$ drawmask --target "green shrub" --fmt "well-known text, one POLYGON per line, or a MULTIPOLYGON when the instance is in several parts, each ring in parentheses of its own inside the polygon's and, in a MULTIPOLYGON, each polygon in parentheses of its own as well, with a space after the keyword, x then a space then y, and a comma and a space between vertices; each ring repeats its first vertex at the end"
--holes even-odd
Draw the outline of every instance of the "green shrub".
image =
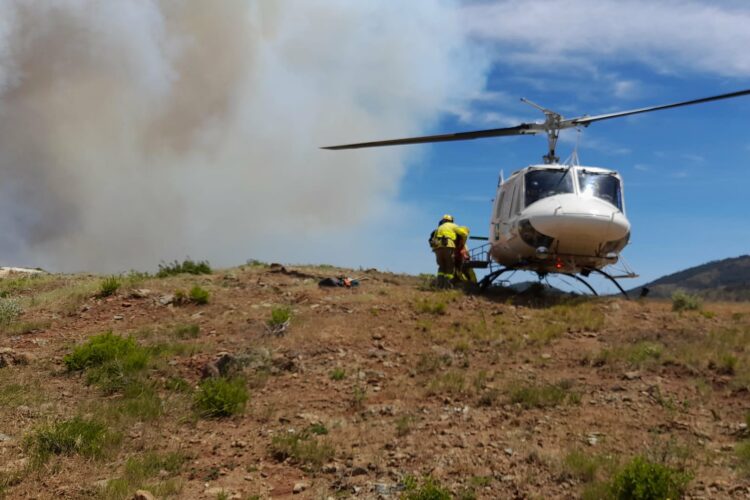
POLYGON ((182 274, 192 274, 196 275, 205 274, 211 274, 212 270, 208 262, 209 261, 200 261, 196 262, 190 259, 186 259, 181 263, 176 260, 172 263, 166 264, 159 264, 159 269, 157 273, 157 277, 162 278, 182 274))
POLYGON ((72 353, 65 356, 63 360, 69 371, 77 371, 86 370, 88 382, 97 384, 107 392, 113 392, 122 389, 135 379, 140 372, 146 368, 150 356, 148 350, 138 345, 132 337, 122 337, 109 331, 91 338, 85 343, 75 348, 72 353))
POLYGON ((637 456, 614 476, 610 484, 612 495, 615 499, 630 500, 657 500, 681 498, 684 491, 691 478, 687 473, 675 470, 663 464, 652 462, 645 458, 637 456))
POLYGON ((209 292, 199 286, 194 286, 189 293, 189 297, 190 301, 196 304, 200 305, 204 305, 208 303, 209 299, 209 292))
POLYGON ((333 447, 329 441, 316 437, 310 429, 297 432, 289 432, 279 435, 273 437, 270 448, 271 454, 275 459, 281 461, 289 459, 299 464, 308 466, 314 468, 318 468, 332 459, 334 455, 335 451, 333 447))
POLYGON ((181 490, 181 482, 173 477, 179 473, 187 457, 178 452, 162 454, 150 451, 140 456, 129 458, 126 463, 124 473, 122 477, 110 480, 100 493, 99 497, 108 500, 128 500, 132 498, 134 490, 143 489, 147 490, 159 498, 169 497, 177 495, 181 490), (159 479, 155 479, 158 475, 159 479))
POLYGON ((703 304, 699 296, 688 294, 682 291, 677 291, 672 294, 672 311, 695 310, 699 310, 703 304))
POLYGON ((177 325, 174 329, 174 336, 180 339, 193 339, 198 337, 200 333, 200 326, 197 324, 187 324, 183 325, 177 325))
POLYGON ((445 315, 447 311, 447 307, 446 302, 442 301, 432 301, 428 299, 419 299, 415 305, 416 312, 437 315, 445 315))
POLYGON ((562 381, 555 384, 544 383, 536 385, 532 384, 512 384, 509 390, 509 396, 512 403, 517 403, 526 409, 535 408, 543 408, 556 406, 566 402, 573 404, 580 402, 580 396, 571 391, 571 384, 566 381, 562 381))
POLYGON ((328 433, 328 429, 321 423, 313 423, 315 424, 311 424, 308 428, 308 430, 311 434, 318 435, 327 435, 328 433))
POLYGON ((103 423, 79 417, 75 417, 69 420, 59 422, 42 427, 26 438, 25 443, 27 450, 31 451, 34 460, 38 463, 43 463, 52 455, 67 455, 78 454, 88 457, 97 457, 101 456, 107 444, 111 443, 114 437, 103 423))
POLYGON ((596 456, 589 453, 576 450, 568 454, 563 461, 563 467, 566 474, 578 480, 585 482, 591 482, 596 478, 596 474, 599 468, 601 460, 596 456))
POLYGON ((132 337, 124 337, 114 334, 111 330, 102 334, 91 337, 87 342, 75 348, 72 353, 66 355, 63 359, 68 370, 72 371, 83 370, 87 368, 99 366, 107 362, 121 358, 131 353, 141 349, 132 337))
POLYGON ((236 378, 229 379, 221 377, 217 378, 209 378, 202 381, 195 396, 195 406, 202 417, 213 418, 226 417, 237 414, 243 411, 249 397, 244 379, 236 378))
POLYGON ((438 481, 428 476, 421 481, 409 476, 404 479, 404 490, 401 496, 401 500, 452 500, 452 496, 449 490, 441 486, 438 481))
POLYGON ((0 326, 5 326, 9 325, 17 319, 22 314, 23 310, 17 300, 9 298, 0 298, 0 326))
MULTIPOLYGON (((735 453, 738 459, 738 467, 742 473, 746 477, 750 476, 750 441, 744 441, 735 446, 735 453)), ((749 417, 745 420, 750 420, 750 415, 749 417)))
POLYGON ((329 375, 330 379, 336 381, 340 381, 346 378, 346 373, 343 368, 337 367, 332 370, 329 375))
POLYGON ((115 294, 121 286, 121 281, 119 277, 113 275, 106 278, 100 282, 98 296, 101 297, 108 297, 115 294))
POLYGON ((290 321, 292 314, 291 308, 287 306, 281 306, 272 308, 271 313, 271 317, 267 322, 269 327, 274 328, 280 327, 290 321))

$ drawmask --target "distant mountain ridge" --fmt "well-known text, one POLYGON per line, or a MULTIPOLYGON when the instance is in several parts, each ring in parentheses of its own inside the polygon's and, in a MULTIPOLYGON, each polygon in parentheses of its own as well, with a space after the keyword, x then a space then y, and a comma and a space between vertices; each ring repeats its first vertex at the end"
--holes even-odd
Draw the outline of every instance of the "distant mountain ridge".
POLYGON ((680 290, 712 300, 728 300, 741 301, 750 300, 750 254, 737 257, 714 261, 680 271, 660 278, 645 285, 650 291, 649 296, 662 297, 670 297, 675 291, 680 290))

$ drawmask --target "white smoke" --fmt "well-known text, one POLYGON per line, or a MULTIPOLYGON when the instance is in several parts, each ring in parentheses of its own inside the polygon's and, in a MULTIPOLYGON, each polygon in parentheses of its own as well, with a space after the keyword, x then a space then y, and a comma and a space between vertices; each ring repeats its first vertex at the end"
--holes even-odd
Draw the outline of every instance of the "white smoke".
POLYGON ((0 260, 5 264, 37 265, 53 269, 109 271, 153 267, 162 260, 191 256, 222 264, 237 264, 252 256, 303 263, 341 252, 336 234, 358 234, 368 240, 360 248, 382 244, 386 235, 355 229, 378 215, 400 213, 394 201, 410 151, 398 148, 360 154, 320 151, 320 145, 423 133, 443 109, 454 108, 482 90, 488 62, 464 34, 455 2, 439 0, 400 2, 365 0, 0 0, 0 260))

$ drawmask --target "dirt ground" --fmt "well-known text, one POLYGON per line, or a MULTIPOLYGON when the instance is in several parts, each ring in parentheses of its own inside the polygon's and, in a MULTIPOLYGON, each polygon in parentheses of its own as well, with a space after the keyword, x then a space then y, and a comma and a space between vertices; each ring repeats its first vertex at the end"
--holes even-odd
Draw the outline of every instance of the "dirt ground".
POLYGON ((429 290, 424 278, 326 267, 285 267, 256 264, 196 276, 128 277, 112 297, 98 297, 102 276, 55 276, 0 279, 0 296, 19 304, 24 312, 6 323, 0 338, 0 490, 8 498, 132 498, 137 488, 170 498, 399 498, 406 483, 430 477, 457 498, 580 498, 606 483, 622 464, 638 454, 690 475, 686 498, 750 498, 750 457, 744 451, 750 396, 750 303, 706 303, 699 310, 674 312, 671 301, 628 301, 618 298, 580 299, 492 293, 485 295, 429 290), (91 336, 110 330, 147 346, 162 346, 144 374, 156 390, 157 413, 123 407, 124 394, 105 392, 82 373, 68 371, 62 359, 91 336), (61 453, 35 464, 31 442, 40 428, 77 416, 101 420, 118 438, 99 458, 61 453), (220 353, 227 353, 234 374, 243 379, 250 396, 243 412, 226 418, 203 418, 194 408, 195 389, 220 353), (129 464, 148 453, 180 455, 180 466, 128 476, 129 464), (180 304, 172 295, 197 285, 210 292, 208 305, 180 304), (319 279, 341 275, 360 278, 358 288, 319 288, 319 279), (273 309, 291 309, 291 321, 278 335, 268 325, 273 309), (119 490, 111 481, 130 477, 119 490), (298 448, 283 448, 295 435, 298 448))

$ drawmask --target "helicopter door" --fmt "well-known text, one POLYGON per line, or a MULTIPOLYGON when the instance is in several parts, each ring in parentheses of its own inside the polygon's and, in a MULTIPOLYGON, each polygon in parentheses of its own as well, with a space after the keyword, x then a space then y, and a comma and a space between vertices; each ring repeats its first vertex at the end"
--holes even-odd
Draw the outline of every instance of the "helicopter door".
POLYGON ((518 194, 518 184, 517 179, 504 186, 502 203, 500 207, 499 231, 502 239, 507 240, 510 235, 512 210, 514 200, 518 194))

